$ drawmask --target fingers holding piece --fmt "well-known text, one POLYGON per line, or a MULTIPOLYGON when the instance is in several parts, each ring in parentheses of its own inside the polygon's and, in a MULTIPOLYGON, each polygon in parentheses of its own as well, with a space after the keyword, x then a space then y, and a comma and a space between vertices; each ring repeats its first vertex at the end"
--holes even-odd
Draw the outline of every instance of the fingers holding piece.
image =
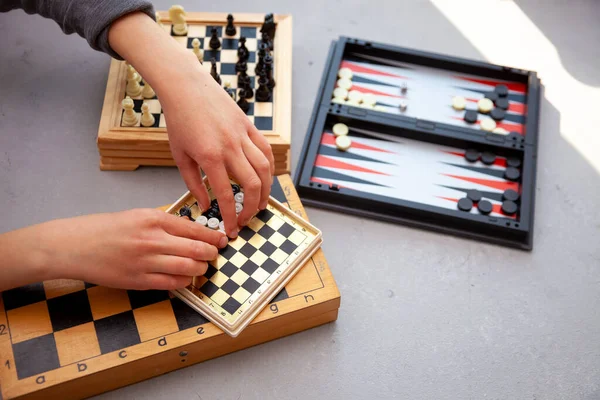
POLYGON ((184 159, 178 165, 180 173, 186 185, 197 201, 203 211, 207 209, 210 205, 209 195, 203 181, 199 166, 195 161, 186 155, 183 155, 184 159))
POLYGON ((245 154, 242 154, 232 162, 231 169, 232 174, 237 182, 244 188, 244 203, 242 212, 238 215, 238 222, 239 226, 243 226, 247 225, 252 216, 258 212, 258 207, 261 200, 262 186, 261 180, 249 161, 245 154))
POLYGON ((208 166, 205 170, 207 176, 210 183, 213 194, 216 198, 219 205, 220 212, 225 226, 225 230, 230 239, 235 239, 238 235, 238 225, 236 217, 235 201, 228 174, 223 166, 208 166))
POLYGON ((195 241, 203 242, 219 248, 223 248, 227 245, 228 241, 227 237, 222 233, 216 230, 213 230, 199 224, 191 222, 186 218, 177 217, 173 215, 165 213, 161 221, 162 228, 169 234, 176 237, 191 239, 195 241))

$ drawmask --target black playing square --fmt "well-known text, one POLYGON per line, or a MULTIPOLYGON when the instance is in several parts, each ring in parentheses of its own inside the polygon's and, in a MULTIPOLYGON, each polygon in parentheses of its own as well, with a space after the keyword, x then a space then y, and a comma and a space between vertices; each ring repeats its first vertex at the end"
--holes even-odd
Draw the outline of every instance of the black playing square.
POLYGON ((239 237, 247 241, 248 241, 255 235, 255 231, 250 228, 246 226, 242 228, 239 233, 239 237))
POLYGON ((84 282, 85 288, 87 289, 97 286, 96 284, 92 284, 90 283, 84 282))
POLYGON ((219 288, 212 282, 211 281, 207 281, 200 289, 201 292, 205 295, 209 297, 210 297, 215 293, 216 293, 219 288))
POLYGON ((49 334, 41 336, 12 345, 15 365, 11 369, 16 369, 17 373, 18 379, 22 379, 41 374, 45 372, 60 368, 60 364, 55 340, 53 334, 49 334))
POLYGON ((265 242, 260 248, 260 251, 266 255, 269 256, 276 250, 276 248, 273 244, 269 242, 265 242))
POLYGON ((266 223, 267 222, 272 218, 274 214, 270 211, 266 209, 261 211, 255 216, 258 218, 262 221, 266 223))
POLYGON ((261 268, 270 273, 272 273, 278 268, 278 264, 273 260, 269 258, 262 264, 261 268))
POLYGON ((210 279, 217 271, 217 270, 214 266, 209 264, 206 273, 203 275, 208 279, 210 279))
POLYGON ((40 282, 8 290, 2 293, 4 305, 6 311, 36 303, 46 299, 44 288, 42 283, 40 282))
POLYGON ((139 99, 133 99, 134 107, 134 111, 138 113, 141 113, 141 108, 144 101, 145 100, 139 99))
POLYGON ((238 39, 232 39, 226 38, 222 40, 222 44, 221 45, 223 50, 237 50, 238 46, 238 39))
POLYGON ((228 294, 232 296, 239 287, 239 285, 232 280, 228 280, 228 281, 224 283, 220 288, 228 294))
POLYGON ((206 50, 204 52, 204 60, 205 62, 209 62, 214 58, 216 62, 220 62, 221 51, 206 50))
POLYGON ((246 38, 256 38, 257 32, 257 28, 253 27, 241 27, 240 30, 240 36, 244 36, 246 38))
POLYGON ((241 253, 248 258, 250 258, 257 250, 254 246, 249 243, 246 243, 240 250, 241 253))
MULTIPOLYGON (((250 52, 249 55, 247 62, 250 63, 256 63, 256 57, 257 57, 255 52, 250 52)), ((252 85, 254 85, 254 76, 251 77, 253 81, 252 80, 252 85)))
POLYGON ((104 354, 123 349, 127 347, 132 346, 141 342, 135 321, 133 311, 129 310, 109 317, 94 321, 95 328, 101 353, 104 354))
POLYGON ((265 224, 264 226, 259 229, 258 233, 263 237, 266 239, 268 239, 273 235, 275 231, 269 226, 265 224))
MULTIPOLYGON (((192 43, 195 38, 196 37, 188 37, 187 42, 187 48, 192 49, 193 47, 192 43)), ((200 49, 203 49, 204 38, 198 37, 200 44, 200 49)))
POLYGON ((294 243, 289 240, 286 239, 284 243, 280 246, 280 249, 286 253, 289 254, 293 253, 297 247, 294 243))
POLYGON ((229 277, 230 277, 239 269, 235 265, 230 262, 226 262, 219 270, 224 274, 229 277))
POLYGON ((258 269, 258 265, 252 261, 248 260, 242 265, 241 270, 244 272, 249 275, 251 275, 258 269))
POLYGON ((254 119, 254 123, 255 127, 259 130, 264 131, 264 130, 269 131, 273 129, 273 121, 272 117, 255 117, 254 119))
POLYGON ((246 115, 251 116, 255 115, 254 114, 254 102, 249 102, 248 105, 249 105, 248 112, 247 110, 246 115))
POLYGON ((179 330, 183 330, 200 325, 210 322, 200 314, 186 304, 178 298, 174 297, 175 298, 171 298, 171 302, 173 310, 179 330))
POLYGON ((222 75, 235 75, 237 74, 236 69, 235 70, 236 64, 234 63, 223 63, 221 64, 220 73, 222 75))
POLYGON ((236 254, 237 250, 231 246, 229 245, 227 245, 224 249, 220 251, 220 255, 221 255, 226 259, 228 260, 236 254))
POLYGON ((93 318, 86 290, 79 291, 47 300, 49 314, 53 329, 55 332, 93 321, 93 318))
POLYGON ((209 41, 212 36, 212 32, 213 28, 216 29, 217 33, 217 36, 220 37, 222 36, 222 26, 210 26, 210 25, 206 27, 206 33, 207 41, 209 41))
POLYGON ((283 289, 282 289, 280 293, 275 296, 276 297, 272 299, 270 303, 274 303, 285 299, 289 298, 289 296, 285 288, 283 289))
POLYGON ((278 232, 286 238, 290 236, 295 230, 290 224, 286 222, 278 229, 278 232))
POLYGON ((156 290, 145 290, 139 291, 133 290, 129 290, 128 293, 129 298, 132 309, 135 309, 154 304, 160 302, 169 298, 168 291, 156 290))
POLYGON ((260 287, 260 283, 250 277, 242 284, 242 288, 243 288, 247 291, 252 294, 253 293, 260 287))
POLYGON ((154 124, 151 126, 149 127, 153 127, 158 128, 160 123, 160 118, 161 114, 160 113, 156 114, 155 113, 151 114, 154 116, 154 124))
POLYGON ((231 297, 222 305, 222 308, 226 310, 228 313, 232 314, 236 312, 239 308, 241 305, 238 301, 231 297))

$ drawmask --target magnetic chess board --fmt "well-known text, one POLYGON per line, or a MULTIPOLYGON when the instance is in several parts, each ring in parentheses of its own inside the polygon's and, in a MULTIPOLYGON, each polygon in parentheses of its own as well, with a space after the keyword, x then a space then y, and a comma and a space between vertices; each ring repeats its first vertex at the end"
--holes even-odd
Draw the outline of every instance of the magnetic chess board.
MULTIPOLYGON (((232 338, 176 297, 165 291, 126 291, 91 285, 83 282, 62 280, 42 282, 0 294, 0 398, 5 400, 19 398, 47 398, 80 399, 111 390, 261 343, 288 335, 336 320, 340 302, 340 294, 322 251, 320 248, 238 337, 232 338)), ((272 196, 296 213, 307 218, 289 176, 279 176, 272 187, 272 196)))
MULTIPOLYGON (((111 60, 97 141, 100 157, 100 167, 104 170, 134 170, 141 166, 175 166, 169 146, 166 121, 158 97, 145 98, 141 95, 132 97, 135 111, 140 116, 143 101, 147 103, 154 118, 154 125, 149 127, 142 126, 140 121, 136 126, 124 126, 122 102, 126 96, 127 66, 125 61, 111 60)), ((221 85, 232 95, 234 102, 239 99, 238 79, 235 67, 238 60, 237 52, 240 36, 244 36, 249 53, 247 73, 255 93, 258 87, 255 69, 258 57, 257 50, 261 40, 260 30, 266 14, 233 14, 236 34, 231 36, 225 35, 228 13, 208 13, 186 12, 188 32, 184 37, 174 34, 168 11, 157 12, 160 25, 181 45, 192 51, 192 42, 196 37, 200 42, 200 48, 203 52, 203 67, 210 72, 212 59, 216 59, 216 68, 221 80, 221 85), (212 28, 216 28, 221 47, 213 51, 209 45, 212 28)), ((268 101, 256 101, 256 95, 249 99, 249 108, 246 114, 259 131, 263 133, 271 145, 274 154, 277 174, 290 173, 291 105, 292 18, 288 15, 275 15, 276 33, 273 42, 273 76, 276 84, 268 101)), ((144 86, 143 76, 140 85, 144 86)))
POLYGON ((527 250, 532 250, 535 201, 535 190, 541 81, 534 72, 351 38, 342 37, 332 44, 295 178, 296 187, 305 204, 418 227, 527 250), (492 110, 481 110, 480 103, 484 99, 491 103, 492 110), (456 98, 462 99, 464 107, 456 107, 456 98), (466 113, 474 115, 470 121, 465 120, 466 113))
MULTIPOLYGON (((184 289, 174 291, 175 295, 202 314, 230 335, 237 336, 266 304, 294 275, 304 263, 322 244, 322 235, 319 230, 285 207, 274 198, 270 198, 267 208, 261 211, 244 227, 240 231, 238 237, 230 241, 224 249, 220 250, 217 259, 210 262, 206 273, 193 279, 191 285, 184 289)), ((207 181, 206 184, 212 205, 206 210, 200 210, 196 200, 189 191, 166 211, 178 216, 189 219, 195 223, 207 224, 210 228, 212 219, 215 227, 223 223, 216 199, 207 181)), ((243 189, 231 180, 232 191, 239 199, 243 199, 243 189)))

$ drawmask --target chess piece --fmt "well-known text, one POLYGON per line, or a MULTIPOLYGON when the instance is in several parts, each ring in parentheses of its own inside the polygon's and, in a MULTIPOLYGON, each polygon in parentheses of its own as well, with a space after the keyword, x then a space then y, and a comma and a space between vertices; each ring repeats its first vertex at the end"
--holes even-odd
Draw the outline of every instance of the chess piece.
POLYGON ((181 36, 188 34, 188 27, 185 19, 186 13, 181 5, 173 5, 169 10, 169 16, 172 22, 173 26, 173 34, 181 36))
POLYGON ((134 108, 134 102, 128 95, 122 102, 122 107, 124 111, 122 122, 122 126, 136 126, 139 121, 139 116, 135 113, 134 108))
POLYGON ((261 102, 266 102, 270 100, 271 96, 271 92, 268 87, 267 84, 268 83, 266 78, 263 74, 259 80, 259 87, 256 91, 256 101, 261 102))
POLYGON ((239 89, 240 88, 243 87, 244 83, 244 80, 249 77, 246 72, 247 71, 240 71, 240 72, 238 75, 237 85, 239 89))
POLYGON ((250 105, 247 101, 245 97, 241 95, 243 91, 243 89, 241 89, 239 98, 240 97, 237 103, 244 113, 247 113, 249 109, 250 105))
POLYGON ((255 74, 259 76, 261 72, 264 68, 264 58, 267 54, 268 49, 268 45, 265 43, 261 42, 259 46, 258 53, 258 61, 255 68, 255 74))
POLYGON ((267 43, 269 51, 273 51, 273 42, 266 31, 263 31, 262 33, 261 42, 266 43, 267 43))
POLYGON ((140 96, 142 92, 142 88, 139 82, 138 77, 139 79, 139 74, 136 73, 138 72, 133 72, 130 79, 127 80, 126 92, 127 96, 134 97, 140 96))
POLYGON ((233 21, 234 19, 231 13, 227 17, 227 21, 226 31, 226 35, 230 36, 234 36, 235 35, 237 30, 233 24, 233 21))
POLYGON ((212 58, 211 61, 211 70, 210 74, 215 80, 220 85, 222 81, 218 73, 217 72, 216 66, 216 62, 215 58, 212 58))
POLYGON ((142 91, 142 96, 147 99, 150 99, 155 97, 155 92, 152 88, 148 82, 144 82, 144 85, 142 91))
POLYGON ((159 11, 155 12, 155 19, 158 25, 162 28, 163 26, 160 16, 159 12, 157 12, 159 11))
POLYGON ((249 57, 249 51, 247 47, 246 46, 246 37, 242 36, 239 38, 239 42, 240 46, 239 46, 237 51, 238 57, 239 60, 244 61, 248 61, 249 57))
POLYGON ((246 61, 240 59, 236 64, 235 67, 236 72, 247 72, 247 65, 246 61))
POLYGON ((198 38, 194 38, 192 41, 192 51, 196 56, 200 62, 201 63, 203 63, 203 56, 204 58, 203 52, 200 48, 200 41, 198 38))
POLYGON ((273 77, 272 70, 273 60, 272 55, 268 54, 264 57, 264 61, 263 59, 265 74, 268 82, 267 85, 270 90, 272 90, 275 86, 275 81, 273 77))
POLYGON ((128 68, 127 76, 127 80, 135 79, 138 83, 141 83, 142 79, 141 75, 138 73, 137 72, 133 66, 129 64, 127 64, 127 70, 128 68))
POLYGON ((216 28, 212 28, 211 32, 211 36, 210 40, 209 45, 212 50, 216 50, 220 48, 221 46, 221 44, 219 40, 217 30, 216 28))
POLYGON ((141 125, 148 127, 153 126, 155 123, 155 117, 150 113, 149 106, 146 102, 144 102, 141 108, 142 112, 141 119, 141 125))
POLYGON ((275 36, 276 26, 274 21, 274 17, 272 13, 265 15, 265 18, 262 26, 260 32, 266 32, 271 40, 275 40, 275 36))

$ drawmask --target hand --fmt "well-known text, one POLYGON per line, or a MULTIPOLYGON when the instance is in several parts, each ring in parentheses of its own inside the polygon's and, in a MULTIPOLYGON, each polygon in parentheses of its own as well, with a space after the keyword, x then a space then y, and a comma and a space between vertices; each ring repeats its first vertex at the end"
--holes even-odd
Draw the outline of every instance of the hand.
POLYGON ((182 288, 189 284, 193 276, 203 275, 207 269, 207 261, 217 259, 218 249, 227 246, 227 236, 183 218, 152 209, 138 209, 124 212, 101 214, 57 220, 0 235, 0 254, 6 262, 0 271, 0 282, 11 287, 49 279, 76 279, 104 286, 127 289, 159 289, 166 290, 182 288))
POLYGON ((172 38, 151 19, 143 13, 132 13, 121 18, 113 23, 109 31, 109 42, 112 48, 132 65, 154 89, 161 103, 168 128, 171 151, 187 186, 204 210, 209 207, 209 197, 201 177, 200 168, 205 173, 218 201, 227 234, 231 238, 237 237, 239 226, 244 226, 257 211, 266 208, 274 173, 274 159, 270 145, 239 107, 210 75, 208 68, 202 66, 194 54, 172 38), (229 180, 230 176, 244 188, 244 210, 236 219, 235 204, 229 180), (145 38, 134 46, 131 45, 131 37, 145 38))

